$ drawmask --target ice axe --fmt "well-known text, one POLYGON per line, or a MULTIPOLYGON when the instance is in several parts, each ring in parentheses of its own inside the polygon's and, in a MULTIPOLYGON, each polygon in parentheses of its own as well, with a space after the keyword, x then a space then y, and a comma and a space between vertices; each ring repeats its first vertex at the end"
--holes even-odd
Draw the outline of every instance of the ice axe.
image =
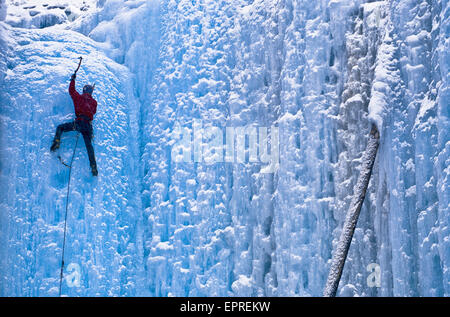
POLYGON ((79 69, 81 65, 82 59, 81 55, 79 58, 79 62, 78 66, 75 71, 74 74, 76 74, 79 69))

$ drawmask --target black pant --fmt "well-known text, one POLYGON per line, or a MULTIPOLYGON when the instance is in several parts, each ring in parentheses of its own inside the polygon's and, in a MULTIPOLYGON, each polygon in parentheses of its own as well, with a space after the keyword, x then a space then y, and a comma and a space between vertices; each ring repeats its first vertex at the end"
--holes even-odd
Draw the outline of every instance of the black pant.
POLYGON ((83 136, 88 155, 91 167, 96 167, 96 163, 94 151, 91 141, 93 134, 93 129, 90 123, 83 120, 77 120, 69 122, 62 124, 60 124, 57 128, 55 136, 55 139, 60 140, 62 132, 79 131, 83 136))

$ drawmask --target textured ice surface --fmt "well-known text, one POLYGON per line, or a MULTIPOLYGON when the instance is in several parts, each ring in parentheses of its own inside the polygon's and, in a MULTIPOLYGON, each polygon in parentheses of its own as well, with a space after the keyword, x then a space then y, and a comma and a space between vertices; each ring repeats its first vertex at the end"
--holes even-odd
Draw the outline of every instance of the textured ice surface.
MULTIPOLYGON (((450 6, 447 1, 390 0, 366 3, 361 0, 305 1, 155 1, 105 1, 91 2, 90 10, 73 9, 79 14, 35 30, 17 27, 38 28, 32 19, 40 15, 20 5, 8 9, 6 24, 1 23, 0 45, 0 128, 1 244, 0 295, 57 295, 64 207, 68 171, 47 151, 56 125, 72 117, 72 103, 65 90, 79 54, 86 58, 78 77, 77 89, 86 82, 95 82, 99 111, 94 122, 96 151, 100 174, 97 182, 91 178, 83 143, 81 139, 72 174, 66 264, 75 263, 81 267, 81 286, 71 288, 65 282, 63 292, 69 295, 229 296, 321 296, 330 262, 355 186, 372 121, 377 124, 381 135, 380 146, 372 177, 343 274, 338 295, 349 296, 450 296, 450 233, 449 214, 450 194, 449 52, 450 6), (203 127, 279 126, 280 163, 275 173, 262 173, 264 163, 179 163, 171 159, 174 131, 180 126, 192 132, 194 120, 201 120, 203 127), (380 286, 375 287, 367 281, 374 263, 380 267, 380 286)), ((64 136, 62 151, 68 160, 75 140, 74 133, 64 136)))
POLYGON ((3 21, 5 18, 7 13, 7 9, 6 0, 0 0, 0 21, 3 21))
MULTIPOLYGON (((77 89, 81 90, 83 84, 95 82, 98 93, 93 93, 99 104, 94 131, 94 144, 100 176, 98 180, 91 177, 85 146, 81 136, 73 165, 70 196, 66 253, 66 264, 75 263, 81 267, 82 281, 81 287, 63 288, 64 293, 70 295, 135 295, 137 291, 136 276, 143 272, 142 249, 139 236, 141 218, 138 179, 137 114, 139 107, 134 97, 131 75, 125 67, 110 60, 99 52, 94 42, 75 32, 69 31, 34 31, 10 28, 0 24, 2 35, 7 37, 6 51, 6 76, 2 78, 1 101, 1 176, 2 235, 1 262, 2 272, 2 294, 27 296, 46 295, 58 295, 58 269, 60 265, 65 201, 69 171, 48 151, 56 126, 65 121, 73 119, 73 105, 68 93, 68 80, 76 65, 76 56, 84 56, 83 66, 78 73, 77 89)), ((60 153, 65 161, 69 162, 77 135, 72 132, 63 135, 60 153)))
POLYGON ((44 0, 3 0, 8 6, 8 12, 5 22, 15 27, 32 28, 43 28, 72 21, 85 14, 96 9, 96 0, 44 0))

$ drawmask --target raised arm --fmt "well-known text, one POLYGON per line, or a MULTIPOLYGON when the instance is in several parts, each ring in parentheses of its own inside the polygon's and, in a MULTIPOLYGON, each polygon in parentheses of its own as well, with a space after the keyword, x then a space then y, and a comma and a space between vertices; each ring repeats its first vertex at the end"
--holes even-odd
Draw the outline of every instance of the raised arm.
POLYGON ((72 76, 69 87, 69 93, 72 98, 73 99, 78 98, 80 96, 78 92, 76 91, 75 86, 75 78, 76 77, 72 76))

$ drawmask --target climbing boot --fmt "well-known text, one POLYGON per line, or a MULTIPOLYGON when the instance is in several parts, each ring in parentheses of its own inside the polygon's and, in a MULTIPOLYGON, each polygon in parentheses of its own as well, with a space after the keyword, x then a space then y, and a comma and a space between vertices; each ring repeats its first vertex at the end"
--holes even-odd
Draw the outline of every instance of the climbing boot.
POLYGON ((98 174, 97 167, 94 165, 92 165, 91 168, 92 174, 93 176, 97 176, 98 174))
POLYGON ((60 146, 60 139, 54 139, 52 145, 50 149, 52 152, 56 151, 60 146))

